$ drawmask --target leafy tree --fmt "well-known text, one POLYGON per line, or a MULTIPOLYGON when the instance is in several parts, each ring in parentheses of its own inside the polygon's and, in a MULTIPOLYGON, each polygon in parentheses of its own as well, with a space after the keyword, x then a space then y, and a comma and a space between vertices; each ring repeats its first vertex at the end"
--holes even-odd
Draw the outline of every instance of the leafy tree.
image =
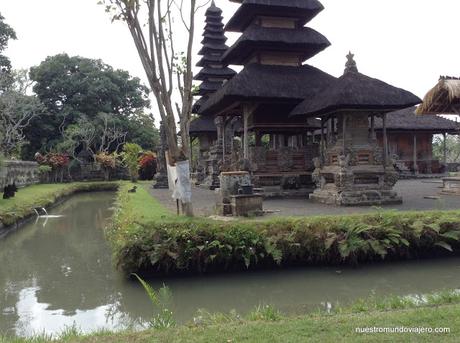
POLYGON ((132 143, 126 143, 123 147, 122 157, 123 161, 129 172, 132 182, 137 182, 138 178, 139 162, 139 156, 142 152, 142 148, 138 144, 132 143))
MULTIPOLYGON (((52 150, 69 143, 69 131, 75 130, 75 125, 85 123, 85 127, 93 125, 97 136, 104 130, 104 123, 101 119, 101 113, 105 113, 110 116, 111 128, 115 127, 121 132, 125 132, 127 137, 134 138, 141 132, 143 136, 142 146, 147 149, 154 149, 157 135, 153 120, 146 121, 144 110, 150 106, 147 88, 141 84, 139 79, 131 77, 128 72, 121 70, 116 70, 102 61, 64 54, 60 54, 55 56, 49 57, 38 66, 31 68, 30 74, 34 84, 33 90, 45 105, 51 115, 45 119, 35 120, 33 129, 27 130, 26 135, 31 144, 23 155, 31 157, 38 150, 52 150)), ((109 150, 116 149, 118 144, 113 143, 109 150)), ((82 149, 80 145, 75 149, 82 149)))
POLYGON ((6 48, 10 39, 17 39, 16 34, 13 28, 11 28, 4 20, 6 19, 0 14, 0 73, 7 72, 11 71, 11 63, 8 57, 2 54, 6 48))
MULTIPOLYGON (((460 138, 457 136, 448 135, 446 141, 446 155, 448 163, 460 163, 460 138)), ((439 135, 435 135, 433 143, 433 155, 442 162, 444 158, 444 141, 443 136, 439 135)))
POLYGON ((24 134, 24 130, 29 127, 34 119, 43 115, 46 111, 44 106, 36 96, 27 95, 28 84, 27 73, 24 71, 17 72, 0 75, 0 80, 6 78, 12 78, 13 83, 9 83, 7 87, 0 94, 0 149, 6 156, 19 155, 22 147, 28 142, 24 134))

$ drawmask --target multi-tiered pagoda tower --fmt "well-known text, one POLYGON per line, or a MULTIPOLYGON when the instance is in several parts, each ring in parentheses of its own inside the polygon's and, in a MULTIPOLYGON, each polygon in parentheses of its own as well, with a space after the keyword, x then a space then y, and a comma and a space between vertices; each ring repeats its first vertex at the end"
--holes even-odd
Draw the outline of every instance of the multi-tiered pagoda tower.
POLYGON ((214 94, 201 106, 200 113, 204 115, 231 116, 242 116, 244 124, 243 154, 245 161, 249 161, 256 186, 276 186, 285 188, 306 186, 310 181, 313 168, 312 160, 319 152, 318 144, 314 143, 313 131, 318 129, 318 122, 314 119, 309 121, 304 118, 289 118, 290 111, 299 103, 333 81, 333 77, 311 66, 301 64, 328 47, 330 43, 323 35, 305 25, 324 9, 318 0, 231 0, 242 4, 225 27, 227 31, 242 32, 241 38, 223 55, 222 60, 224 64, 244 65, 244 69, 214 94), (253 144, 249 145, 250 135, 254 135, 253 144))
MULTIPOLYGON (((198 113, 202 104, 208 100, 209 96, 222 87, 223 83, 234 76, 236 72, 229 68, 227 64, 223 64, 221 60, 222 55, 227 51, 228 47, 225 43, 227 40, 224 33, 222 10, 216 6, 213 0, 211 5, 207 10, 205 14, 206 18, 206 23, 203 35, 202 48, 199 53, 202 57, 196 66, 202 67, 201 71, 193 79, 202 81, 195 95, 201 96, 192 109, 194 113, 198 113)), ((218 187, 219 166, 223 156, 223 152, 222 141, 223 133, 218 130, 222 125, 216 127, 214 115, 203 115, 192 121, 190 129, 190 134, 192 138, 199 138, 200 152, 198 157, 197 176, 197 182, 202 182, 211 188, 218 187)))

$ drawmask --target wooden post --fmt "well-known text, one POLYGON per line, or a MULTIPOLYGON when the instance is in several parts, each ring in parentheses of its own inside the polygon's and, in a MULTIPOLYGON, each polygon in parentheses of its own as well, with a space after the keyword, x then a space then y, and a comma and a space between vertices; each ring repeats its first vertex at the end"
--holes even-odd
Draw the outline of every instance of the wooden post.
POLYGON ((320 153, 321 161, 324 161, 324 118, 321 118, 321 129, 320 146, 320 153))
POLYGON ((373 113, 371 116, 371 139, 374 140, 376 139, 375 128, 375 116, 373 113))
POLYGON ((345 113, 343 114, 342 115, 342 130, 343 148, 343 154, 345 157, 346 153, 346 121, 347 117, 345 113))
POLYGON ((387 125, 386 121, 387 117, 386 113, 382 115, 383 131, 383 146, 384 150, 383 155, 384 168, 386 168, 387 164, 388 152, 388 146, 387 129, 387 125))
POLYGON ((417 156, 417 136, 414 132, 413 141, 413 160, 414 170, 414 174, 416 174, 418 173, 417 156))
POLYGON ((243 107, 243 129, 244 134, 243 147, 244 145, 243 151, 243 155, 244 159, 248 159, 249 157, 249 141, 248 128, 249 122, 250 110, 249 106, 245 104, 243 107))
POLYGON ((447 133, 443 133, 443 162, 447 169, 447 133))

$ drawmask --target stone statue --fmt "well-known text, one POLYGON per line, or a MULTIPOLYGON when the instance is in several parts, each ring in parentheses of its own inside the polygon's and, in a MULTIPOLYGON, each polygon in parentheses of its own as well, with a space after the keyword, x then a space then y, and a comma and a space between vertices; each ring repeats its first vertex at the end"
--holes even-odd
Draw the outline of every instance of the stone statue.
POLYGON ((358 70, 357 65, 354 59, 354 54, 351 53, 351 50, 347 56, 346 56, 347 58, 345 73, 352 72, 358 73, 358 70))

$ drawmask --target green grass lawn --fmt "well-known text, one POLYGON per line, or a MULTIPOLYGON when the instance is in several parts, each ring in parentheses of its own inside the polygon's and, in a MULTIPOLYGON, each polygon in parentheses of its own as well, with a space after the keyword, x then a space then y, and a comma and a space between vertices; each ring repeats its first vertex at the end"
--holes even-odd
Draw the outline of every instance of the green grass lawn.
MULTIPOLYGON (((371 298, 329 314, 323 312, 319 313, 294 317, 287 317, 273 310, 259 310, 245 318, 232 314, 208 314, 201 322, 165 329, 150 329, 138 332, 130 331, 115 333, 104 331, 83 335, 75 328, 65 329, 56 341, 63 342, 89 343, 130 342, 176 342, 180 343, 197 342, 207 343, 222 342, 246 342, 250 343, 269 342, 289 343, 314 342, 457 342, 460 334, 460 293, 453 291, 447 291, 436 294, 428 295, 426 305, 421 305, 407 298, 393 297, 377 300, 371 298), (438 328, 449 329, 449 332, 435 333, 357 333, 356 329, 375 328, 403 328, 412 329, 429 328, 434 329, 438 328)), ((50 337, 39 335, 29 339, 14 339, 0 336, 0 343, 12 342, 21 343, 35 343, 48 342, 50 337)))

